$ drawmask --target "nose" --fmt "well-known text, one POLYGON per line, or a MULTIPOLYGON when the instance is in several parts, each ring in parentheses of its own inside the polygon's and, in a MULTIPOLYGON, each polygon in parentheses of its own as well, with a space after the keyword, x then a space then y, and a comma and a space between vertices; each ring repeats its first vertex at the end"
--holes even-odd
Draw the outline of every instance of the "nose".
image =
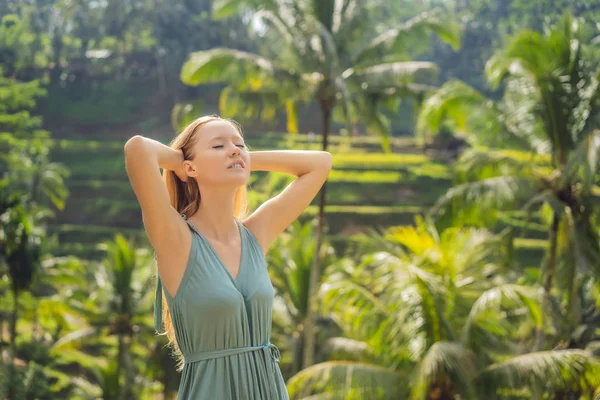
POLYGON ((230 152, 231 157, 232 156, 236 155, 240 155, 241 154, 241 150, 238 146, 234 145, 233 144, 233 148, 230 152))

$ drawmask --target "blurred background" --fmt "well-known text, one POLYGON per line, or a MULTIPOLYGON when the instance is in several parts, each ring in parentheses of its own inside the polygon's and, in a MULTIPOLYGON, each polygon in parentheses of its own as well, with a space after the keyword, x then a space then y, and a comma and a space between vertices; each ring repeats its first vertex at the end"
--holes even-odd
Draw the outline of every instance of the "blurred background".
MULTIPOLYGON (((0 0, 0 399, 175 399, 180 378, 164 338, 155 334, 152 317, 156 272, 138 205, 125 173, 123 144, 137 133, 167 143, 191 119, 214 113, 241 121, 250 149, 325 149, 333 154, 334 165, 326 187, 294 225, 271 247, 267 261, 275 291, 272 340, 282 351, 281 367, 292 399, 404 399, 423 400, 476 399, 596 399, 600 392, 600 223, 598 219, 600 131, 600 2, 591 0, 0 0)), ((281 173, 252 173, 249 201, 250 211, 281 190, 293 179, 281 173)))

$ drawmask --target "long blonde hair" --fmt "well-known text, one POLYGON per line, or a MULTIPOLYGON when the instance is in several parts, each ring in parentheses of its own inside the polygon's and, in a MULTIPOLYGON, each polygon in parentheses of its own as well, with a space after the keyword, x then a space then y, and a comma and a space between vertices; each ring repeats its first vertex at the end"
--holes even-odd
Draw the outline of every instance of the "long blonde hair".
MULTIPOLYGON (((189 218, 196 213, 200 205, 201 199, 201 194, 196 181, 191 178, 185 182, 181 181, 173 171, 167 170, 163 170, 163 177, 169 196, 171 206, 177 210, 179 214, 182 214, 189 218)), ((209 122, 216 121, 226 121, 230 123, 243 135, 241 126, 236 121, 215 116, 205 116, 197 119, 186 126, 171 142, 168 146, 174 149, 182 149, 185 160, 193 159, 195 155, 193 150, 196 142, 196 137, 198 129, 209 122)), ((174 328, 164 293, 162 293, 162 304, 164 327, 164 333, 161 335, 166 335, 170 345, 177 360, 177 371, 182 370, 184 361, 183 356, 176 340, 174 328)), ((242 186, 236 191, 234 205, 234 216, 239 219, 244 217, 247 211, 247 186, 242 186)))

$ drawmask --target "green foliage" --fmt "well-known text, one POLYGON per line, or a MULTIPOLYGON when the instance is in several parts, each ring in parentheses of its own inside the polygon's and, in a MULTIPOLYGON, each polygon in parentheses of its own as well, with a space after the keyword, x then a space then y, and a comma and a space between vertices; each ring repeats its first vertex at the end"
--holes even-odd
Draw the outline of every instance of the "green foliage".
POLYGON ((380 390, 379 397, 386 399, 398 398, 400 388, 409 391, 412 399, 425 399, 435 394, 448 397, 475 398, 504 398, 507 393, 521 391, 527 399, 540 393, 540 398, 551 399, 573 390, 592 390, 597 386, 598 360, 587 351, 573 350, 558 350, 530 353, 532 331, 543 322, 540 291, 534 286, 524 286, 509 282, 512 259, 505 240, 483 229, 453 228, 439 232, 432 224, 417 220, 415 226, 392 227, 382 235, 372 232, 357 238, 355 251, 350 258, 339 260, 326 278, 321 291, 326 312, 343 328, 343 335, 354 341, 353 351, 349 358, 315 365, 302 371, 289 380, 290 398, 303 398, 316 393, 342 399, 339 386, 351 387, 370 378, 373 370, 380 369, 386 381, 371 380, 363 390, 380 390), (373 351, 365 358, 360 342, 373 351))
POLYGON ((433 79, 430 74, 437 69, 431 62, 405 62, 405 42, 407 37, 421 38, 434 31, 443 40, 458 46, 460 30, 439 12, 423 13, 401 25, 377 31, 371 23, 371 17, 364 5, 351 7, 348 2, 337 3, 332 0, 321 2, 300 1, 290 4, 275 1, 264 4, 259 2, 237 0, 214 3, 214 11, 220 17, 247 9, 264 28, 263 39, 268 40, 268 47, 262 47, 261 55, 232 49, 220 48, 191 53, 181 72, 182 81, 189 85, 224 83, 228 85, 221 93, 220 104, 221 114, 234 117, 274 119, 277 108, 285 104, 289 130, 297 133, 296 103, 314 101, 320 106, 323 120, 329 131, 331 113, 337 108, 335 115, 347 124, 360 123, 383 138, 383 147, 389 151, 390 121, 382 111, 386 108, 396 111, 399 98, 414 95, 419 96, 428 91, 433 79))
POLYGON ((28 17, 23 18, 15 14, 10 14, 6 15, 2 15, 0 21, 0 65, 3 69, 3 73, 9 76, 22 69, 41 66, 45 64, 44 58, 36 55, 36 36, 31 25, 32 21, 28 17))
MULTIPOLYGON (((177 126, 211 107, 211 94, 220 87, 183 90, 178 79, 188 53, 207 49, 193 78, 234 84, 222 93, 220 108, 245 117, 272 120, 285 106, 288 132, 298 131, 313 115, 302 108, 311 99, 334 103, 334 118, 383 137, 333 136, 328 137, 335 164, 328 183, 326 217, 337 256, 329 265, 322 291, 331 309, 320 320, 322 360, 333 359, 305 369, 288 382, 293 395, 309 389, 314 398, 433 398, 460 394, 461 398, 559 399, 598 387, 598 359, 590 357, 597 340, 598 298, 595 216, 598 76, 587 72, 599 55, 591 40, 598 29, 564 20, 550 34, 542 34, 542 23, 569 3, 576 14, 594 15, 594 3, 533 1, 403 2, 306 1, 289 15, 281 14, 278 1, 214 0, 212 17, 250 16, 251 34, 240 20, 212 21, 208 3, 184 1, 56 2, 45 4, 12 0, 0 2, 0 60, 5 78, 0 78, 0 194, 0 248, 15 256, 0 283, 0 316, 5 322, 13 303, 6 274, 14 275, 24 291, 18 301, 17 358, 28 363, 24 368, 7 364, 1 384, 13 386, 16 398, 118 398, 121 388, 128 398, 156 396, 164 382, 167 391, 176 391, 178 378, 165 376, 169 359, 153 335, 150 318, 151 261, 148 252, 132 250, 146 243, 138 207, 124 173, 121 132, 106 128, 120 124, 145 134, 164 125, 172 99, 183 102, 172 111, 177 126), (414 139, 387 137, 400 117, 397 109, 410 110, 399 98, 415 97, 415 110, 440 76, 461 78, 480 91, 452 79, 424 104, 419 134, 463 134, 477 148, 464 154, 455 165, 422 153, 414 139), (574 195, 587 214, 561 220, 558 237, 559 263, 553 295, 554 310, 565 317, 551 324, 539 302, 540 260, 549 247, 547 228, 555 212, 564 210, 565 193, 574 195), (473 226, 496 222, 497 237, 481 229, 451 228, 440 232, 426 224, 394 229, 381 238, 371 231, 349 242, 348 235, 373 227, 407 224, 439 199, 436 209, 473 226), (518 34, 488 65, 489 78, 503 96, 482 94, 484 59, 521 25, 535 29, 518 34), (57 133, 83 139, 52 141, 32 111, 45 92, 33 78, 49 79, 48 100, 39 107, 57 133), (455 12, 461 17, 464 48, 456 54, 449 47, 424 41, 432 31, 456 48, 458 27, 443 22, 455 12), (533 331, 545 327, 549 346, 588 348, 530 353, 533 331), (54 255, 79 255, 96 263, 79 263, 70 258, 50 258, 47 249, 54 255), (137 333, 130 347, 118 341, 132 330, 137 333), (344 329, 344 337, 331 337, 327 324, 344 329), (59 210, 58 219, 42 230, 53 210, 59 210), (393 154, 378 154, 382 138, 393 154), (68 182, 66 169, 49 161, 61 162, 74 171, 68 182), (129 382, 139 383, 140 391, 122 389, 129 382), (443 13, 427 10, 434 3, 445 7, 443 13), (560 336, 565 325, 575 332, 560 336), (137 238, 130 243, 117 233, 137 238), (357 259, 339 258, 345 251, 357 259), (110 135, 97 142, 87 138, 110 135), (108 247, 97 244, 115 238, 108 247)), ((276 341, 293 338, 285 359, 293 361, 305 311, 314 217, 317 210, 313 204, 299 219, 307 224, 294 226, 274 247, 268 259, 279 302, 287 312, 274 316, 276 341)), ((307 135, 255 134, 249 124, 247 139, 254 149, 321 149, 318 137, 307 135)), ((284 187, 292 178, 280 174, 254 175, 250 194, 252 209, 284 187)))
POLYGON ((43 366, 31 361, 26 368, 19 368, 9 364, 4 364, 2 374, 3 378, 0 382, 0 393, 4 396, 10 391, 14 395, 13 399, 18 400, 24 400, 33 398, 43 400, 49 400, 54 398, 51 389, 51 379, 46 373, 43 366))
POLYGON ((93 82, 88 85, 62 87, 60 84, 48 85, 48 97, 52 100, 47 102, 44 112, 51 118, 61 120, 68 120, 70 124, 77 126, 93 126, 98 125, 125 124, 134 121, 140 114, 141 108, 148 105, 148 100, 152 94, 152 88, 147 81, 137 81, 133 80, 125 82, 93 82))

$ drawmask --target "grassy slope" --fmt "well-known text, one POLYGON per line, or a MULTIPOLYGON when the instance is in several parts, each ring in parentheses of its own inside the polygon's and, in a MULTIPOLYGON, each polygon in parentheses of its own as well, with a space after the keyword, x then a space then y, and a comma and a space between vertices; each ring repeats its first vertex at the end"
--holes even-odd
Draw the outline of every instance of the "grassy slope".
MULTIPOLYGON (((333 136, 330 150, 334 155, 334 169, 329 178, 327 196, 328 203, 327 212, 330 233, 338 238, 344 235, 361 231, 368 227, 384 228, 391 225, 412 223, 415 214, 424 213, 451 185, 451 175, 449 166, 431 159, 415 146, 411 139, 394 139, 392 144, 396 151, 390 155, 381 153, 377 138, 346 138, 333 136)), ((101 141, 59 140, 53 152, 53 160, 65 163, 72 171, 68 184, 71 194, 65 210, 58 214, 57 223, 50 227, 50 233, 58 236, 61 244, 55 251, 61 254, 96 255, 95 244, 120 232, 144 239, 139 208, 125 174, 121 142, 101 141)), ((261 136, 247 137, 247 142, 253 150, 286 148, 303 149, 318 149, 319 145, 307 135, 284 135, 268 133, 261 136)), ((250 188, 270 187, 274 191, 280 190, 292 178, 278 174, 256 173, 250 188)), ((544 233, 533 232, 536 242, 516 242, 527 254, 527 260, 541 254, 544 233)), ((309 218, 316 213, 316 199, 302 217, 309 218)), ((517 153, 509 156, 523 157, 517 153)))

